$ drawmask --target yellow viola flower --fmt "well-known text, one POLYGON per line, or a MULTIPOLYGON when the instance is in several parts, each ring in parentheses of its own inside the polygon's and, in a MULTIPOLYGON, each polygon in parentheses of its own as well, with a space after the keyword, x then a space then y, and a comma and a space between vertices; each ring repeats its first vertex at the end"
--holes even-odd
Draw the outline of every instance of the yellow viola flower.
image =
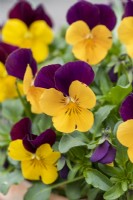
POLYGON ((48 46, 53 40, 53 34, 52 30, 44 20, 38 20, 33 22, 29 27, 22 21, 18 19, 9 19, 3 27, 2 32, 2 40, 5 42, 10 44, 15 45, 21 48, 29 48, 32 50, 34 58, 35 58, 37 62, 41 62, 45 59, 47 58, 49 51, 48 46))
POLYGON ((91 31, 89 27, 84 21, 77 21, 73 23, 72 23, 68 29, 67 28, 66 37, 66 42, 71 45, 73 46, 73 47, 72 51, 76 58, 77 58, 80 60, 82 60, 89 63, 89 64, 94 65, 98 63, 102 60, 104 59, 112 45, 112 34, 110 30, 105 26, 103 25, 99 25, 95 26, 91 31))
POLYGON ((8 153, 11 158, 18 161, 21 161, 21 165, 22 173, 25 178, 29 180, 40 180, 40 177, 44 184, 50 184, 54 182, 57 178, 58 176, 57 169, 55 165, 55 164, 60 157, 60 153, 58 152, 53 152, 53 149, 51 148, 49 144, 44 144, 42 145, 38 148, 37 149, 35 153, 32 153, 25 149, 23 145, 22 140, 16 140, 11 142, 8 149, 8 153))
POLYGON ((118 36, 121 42, 126 46, 127 52, 132 59, 133 57, 133 18, 132 16, 130 17, 126 17, 122 20, 118 29, 118 36))

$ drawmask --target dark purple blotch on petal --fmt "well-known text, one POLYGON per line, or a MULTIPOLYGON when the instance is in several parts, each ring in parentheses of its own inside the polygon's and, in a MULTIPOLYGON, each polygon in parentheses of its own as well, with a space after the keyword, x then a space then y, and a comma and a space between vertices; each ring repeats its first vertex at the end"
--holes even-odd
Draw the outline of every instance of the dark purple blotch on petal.
POLYGON ((32 53, 30 49, 26 49, 24 48, 22 49, 18 49, 14 51, 8 56, 5 64, 7 72, 8 72, 8 74, 20 79, 23 80, 26 69, 28 64, 29 64, 32 70, 33 75, 35 75, 37 70, 37 65, 35 59, 33 57, 32 53))
POLYGON ((26 117, 27 118, 24 118, 22 119, 13 126, 10 133, 12 141, 13 140, 21 139, 25 138, 26 135, 30 135, 32 131, 31 130, 31 121, 30 119, 26 117))
POLYGON ((55 80, 56 88, 62 92, 66 95, 68 95, 69 87, 73 81, 77 80, 81 82, 86 84, 87 85, 91 84, 94 78, 94 72, 91 66, 86 63, 82 61, 74 61, 76 62, 71 62, 67 63, 56 71, 55 74, 55 80))
POLYGON ((100 12, 99 13, 99 24, 105 25, 109 30, 113 30, 116 24, 117 19, 115 14, 113 10, 112 10, 110 6, 101 4, 95 4, 98 8, 100 12))
POLYGON ((62 66, 59 64, 52 64, 54 65, 49 65, 42 68, 40 70, 37 75, 35 79, 34 84, 36 87, 40 87, 48 89, 51 88, 55 88, 55 79, 54 81, 55 72, 62 66))
POLYGON ((79 20, 81 20, 87 23, 88 25, 91 29, 98 24, 99 24, 99 11, 98 7, 89 2, 85 1, 80 1, 76 3, 68 10, 66 18, 67 18, 67 22, 70 24, 79 20))
POLYGON ((121 105, 120 110, 120 116, 122 117, 123 121, 130 120, 128 119, 133 119, 133 93, 130 94, 130 95, 126 97, 126 98, 121 105))
POLYGON ((114 71, 114 67, 113 67, 109 70, 108 74, 111 81, 115 83, 116 81, 117 83, 118 77, 118 73, 115 73, 114 71))
POLYGON ((115 158, 116 154, 116 150, 113 146, 112 148, 112 145, 106 140, 96 148, 92 155, 90 159, 92 163, 93 162, 98 162, 104 164, 108 164, 113 162, 115 158))
POLYGON ((11 53, 17 49, 18 47, 10 45, 6 43, 2 42, 0 42, 0 63, 1 61, 4 65, 6 60, 6 59, 10 53, 11 53))
POLYGON ((131 16, 133 16, 133 1, 129 1, 125 4, 124 13, 122 17, 123 18, 131 16))

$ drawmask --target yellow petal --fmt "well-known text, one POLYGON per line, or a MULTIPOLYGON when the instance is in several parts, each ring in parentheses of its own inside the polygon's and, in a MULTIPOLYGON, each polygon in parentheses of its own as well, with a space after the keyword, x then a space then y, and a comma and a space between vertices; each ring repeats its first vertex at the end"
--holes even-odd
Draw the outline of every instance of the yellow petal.
POLYGON ((47 184, 51 184, 52 183, 56 180, 58 176, 57 169, 55 166, 49 165, 51 166, 48 165, 44 168, 43 169, 41 172, 41 176, 43 183, 47 184))
POLYGON ((14 45, 20 46, 23 42, 24 36, 26 33, 28 29, 25 23, 22 21, 18 19, 9 19, 5 24, 2 30, 2 39, 3 41, 8 43, 14 45))
POLYGON ((45 158, 45 163, 49 164, 47 165, 52 165, 56 163, 61 156, 60 152, 52 152, 50 155, 45 158))
POLYGON ((53 150, 49 144, 44 144, 40 146, 36 151, 36 155, 42 160, 46 158, 48 156, 53 152, 53 150))
POLYGON ((0 64, 0 78, 3 78, 7 76, 8 75, 4 65, 1 61, 0 64))
MULTIPOLYGON (((50 44, 53 40, 53 32, 52 30, 44 20, 38 20, 34 22, 33 22, 30 27, 29 29, 32 34, 34 38, 34 40, 41 40, 39 41, 45 43, 42 45, 46 44, 50 44)), ((40 50, 39 52, 41 53, 40 50)))
POLYGON ((60 109, 61 111, 65 106, 65 98, 62 93, 53 88, 49 89, 45 89, 45 90, 40 99, 40 105, 42 112, 43 112, 48 115, 53 116, 55 116, 59 114, 60 113, 60 109))
POLYGON ((48 57, 49 51, 48 46, 41 41, 39 40, 37 40, 33 42, 31 46, 31 51, 32 49, 33 56, 38 63, 43 61, 48 57))
POLYGON ((42 112, 39 101, 40 101, 40 98, 45 89, 43 88, 36 87, 32 86, 31 85, 28 91, 26 97, 28 102, 29 101, 31 105, 31 110, 33 113, 37 113, 38 114, 42 113, 42 112))
POLYGON ((22 140, 18 140, 20 139, 16 140, 15 140, 11 142, 8 148, 8 154, 12 159, 20 161, 26 160, 27 161, 31 159, 32 157, 32 153, 26 150, 23 145, 22 140))
POLYGON ((25 178, 31 180, 40 180, 41 174, 41 172, 43 168, 43 166, 41 166, 40 161, 39 161, 36 159, 30 159, 32 160, 22 161, 21 163, 22 173, 24 177, 25 178))
POLYGON ((90 30, 87 24, 83 21, 79 21, 72 23, 68 29, 67 28, 66 37, 66 42, 69 44, 74 45, 79 42, 80 42, 85 39, 87 38, 90 33, 90 30))
POLYGON ((23 86, 24 94, 28 94, 27 93, 32 84, 33 79, 33 75, 31 67, 28 65, 26 69, 26 71, 24 75, 23 84, 23 86))
POLYGON ((79 110, 75 109, 72 109, 71 112, 67 112, 67 108, 63 110, 65 111, 60 111, 59 115, 52 118, 54 127, 59 131, 62 132, 66 133, 70 133, 74 131, 74 130, 78 130, 82 132, 85 132, 89 130, 92 126, 94 122, 94 118, 92 113, 88 110, 83 108, 79 108, 79 110))
POLYGON ((132 146, 130 147, 129 147, 127 152, 130 160, 133 164, 133 146, 132 146))
POLYGON ((132 38, 133 32, 133 17, 127 17, 122 20, 118 29, 118 34, 120 41, 127 45, 131 45, 133 42, 133 36, 132 38))
POLYGON ((120 124, 117 131, 117 138, 121 144, 127 147, 129 147, 133 146, 133 119, 129 120, 127 120, 127 121, 120 124))
POLYGON ((70 86, 69 89, 69 94, 72 99, 73 97, 74 102, 75 100, 76 102, 80 107, 84 108, 88 108, 90 109, 94 107, 96 103, 96 99, 95 95, 91 89, 85 84, 82 83, 78 81, 73 81, 70 86))
POLYGON ((129 45, 126 45, 128 55, 132 58, 133 58, 133 47, 132 43, 133 45, 132 41, 129 45))

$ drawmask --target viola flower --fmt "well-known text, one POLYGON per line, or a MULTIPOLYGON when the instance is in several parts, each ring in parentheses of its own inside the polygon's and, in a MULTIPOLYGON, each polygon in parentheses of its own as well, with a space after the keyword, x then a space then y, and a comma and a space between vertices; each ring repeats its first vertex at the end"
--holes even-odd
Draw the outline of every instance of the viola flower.
POLYGON ((93 162, 96 162, 104 164, 109 164, 113 162, 115 158, 116 154, 116 149, 106 140, 96 148, 92 155, 90 159, 92 163, 93 162))
POLYGON ((53 124, 56 129, 61 132, 70 133, 74 131, 74 130, 78 130, 84 132, 88 131, 92 127, 94 120, 93 114, 90 110, 95 106, 96 100, 95 94, 93 92, 87 85, 88 85, 93 81, 94 77, 94 73, 91 67, 86 63, 82 61, 78 61, 74 62, 70 62, 62 66, 58 65, 54 65, 46 66, 40 70, 35 79, 34 83, 36 87, 46 88, 45 89, 40 98, 40 105, 42 112, 48 115, 52 116, 53 124))
POLYGON ((123 102, 120 108, 120 114, 124 122, 121 123, 118 128, 117 133, 117 138, 121 144, 127 147, 128 147, 128 151, 127 151, 130 161, 133 162, 133 93, 131 93, 123 102))
POLYGON ((73 46, 73 47, 72 51, 75 56, 75 57, 88 63, 94 65, 98 63, 102 60, 104 59, 112 45, 112 35, 111 31, 114 27, 116 23, 116 17, 113 11, 109 6, 101 4, 93 4, 89 2, 82 0, 84 1, 80 1, 75 4, 68 10, 67 15, 67 21, 70 25, 66 33, 66 39, 67 43, 73 46))
MULTIPOLYGON (((17 94, 15 86, 16 78, 13 77, 8 75, 8 74, 5 67, 5 62, 8 55, 12 52, 17 49, 17 47, 6 44, 7 43, 0 42, 0 92, 1 90, 0 95, 0 102, 2 102, 6 100, 7 99, 13 98, 18 96, 18 94, 17 94)), ((22 86, 23 85, 19 84, 19 88, 22 94, 22 86)))
POLYGON ((50 147, 54 144, 56 137, 55 132, 50 129, 47 130, 39 135, 39 136, 32 134, 31 129, 31 122, 29 118, 23 118, 23 119, 16 123, 13 127, 11 131, 11 136, 12 140, 8 148, 8 153, 11 158, 15 160, 21 161, 21 166, 23 177, 29 180, 40 180, 40 177, 44 184, 50 184, 54 182, 57 178, 58 176, 56 164, 58 159, 60 158, 60 153, 58 152, 53 151, 52 147, 50 147))
POLYGON ((123 18, 118 29, 118 36, 120 40, 126 47, 128 55, 132 58, 133 58, 133 45, 132 41, 133 25, 132 27, 133 21, 133 3, 132 1, 128 1, 125 6, 124 15, 123 13, 123 18))
POLYGON ((36 62, 33 57, 32 53, 30 49, 19 49, 15 51, 8 56, 5 64, 8 74, 17 78, 21 80, 23 80, 23 89, 24 93, 26 96, 28 101, 32 102, 32 106, 31 108, 32 112, 38 113, 38 114, 42 112, 40 111, 39 106, 39 101, 38 99, 44 89, 40 88, 34 87, 34 79, 35 75, 37 72, 37 66, 36 62))
POLYGON ((9 15, 11 19, 8 19, 2 29, 2 40, 7 43, 17 46, 21 48, 29 48, 32 50, 34 58, 35 58, 37 62, 40 62, 45 61, 43 60, 47 58, 49 52, 48 45, 52 43, 53 39, 53 33, 51 28, 48 24, 52 25, 50 22, 50 17, 49 19, 43 10, 42 6, 39 6, 35 11, 31 8, 30 4, 25 1, 22 1, 17 3, 15 7, 11 10, 9 15))

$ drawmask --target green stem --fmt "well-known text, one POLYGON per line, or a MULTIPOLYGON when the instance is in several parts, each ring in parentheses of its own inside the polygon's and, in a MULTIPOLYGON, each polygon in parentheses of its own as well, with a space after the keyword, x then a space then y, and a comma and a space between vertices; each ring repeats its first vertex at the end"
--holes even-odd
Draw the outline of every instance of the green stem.
POLYGON ((17 93, 20 100, 24 108, 26 115, 30 118, 31 118, 31 114, 29 110, 27 109, 27 105, 25 101, 21 95, 21 94, 18 87, 18 81, 16 80, 15 84, 17 93))
POLYGON ((74 179, 70 180, 69 180, 56 184, 51 187, 51 189, 54 189, 61 186, 71 183, 75 182, 84 178, 85 177, 81 176, 74 179))

